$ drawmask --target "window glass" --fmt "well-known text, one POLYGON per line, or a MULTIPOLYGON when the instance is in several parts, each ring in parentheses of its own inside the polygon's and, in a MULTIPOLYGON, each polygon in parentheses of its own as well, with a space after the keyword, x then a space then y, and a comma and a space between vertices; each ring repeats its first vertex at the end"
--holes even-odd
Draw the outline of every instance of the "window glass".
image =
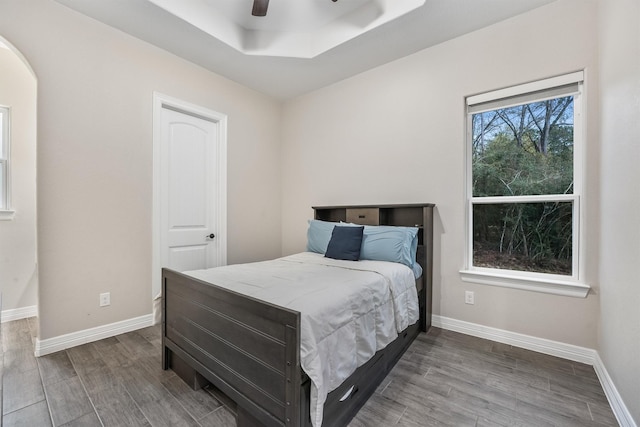
POLYGON ((4 123, 5 121, 5 109, 6 108, 0 107, 0 159, 4 160, 5 156, 5 135, 4 137, 5 127, 4 123))
POLYGON ((8 136, 8 109, 5 107, 0 107, 0 209, 4 210, 8 209, 8 160, 9 145, 8 136))
POLYGON ((473 206, 473 265, 479 267, 568 275, 572 274, 573 202, 550 202, 548 203, 525 203, 477 204, 473 206))
POLYGON ((582 88, 582 72, 467 98, 469 167, 467 185, 469 206, 468 245, 468 268, 505 270, 536 274, 540 273, 567 276, 578 279, 577 263, 579 252, 577 245, 580 187, 575 166, 576 150, 579 144, 579 99, 582 88))
POLYGON ((473 197, 556 194, 573 194, 573 95, 549 100, 479 113, 472 115, 473 197))
POLYGON ((0 209, 6 209, 5 202, 5 184, 5 165, 3 161, 0 161, 0 209))

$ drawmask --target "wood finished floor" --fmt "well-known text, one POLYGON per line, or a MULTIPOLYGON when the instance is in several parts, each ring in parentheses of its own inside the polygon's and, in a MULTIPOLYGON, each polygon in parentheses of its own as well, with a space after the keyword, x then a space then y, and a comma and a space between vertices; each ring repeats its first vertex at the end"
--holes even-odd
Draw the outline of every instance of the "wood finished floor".
MULTIPOLYGON (((448 331, 433 328, 428 334, 421 334, 349 426, 353 427, 404 426, 618 426, 592 366, 582 364, 448 331)), ((235 426, 235 405, 213 388, 193 392, 172 371, 161 371, 160 350, 160 327, 152 327, 87 344, 39 358, 33 357, 34 318, 2 324, 2 343, 0 357, 1 426, 210 426, 220 427, 235 426)))

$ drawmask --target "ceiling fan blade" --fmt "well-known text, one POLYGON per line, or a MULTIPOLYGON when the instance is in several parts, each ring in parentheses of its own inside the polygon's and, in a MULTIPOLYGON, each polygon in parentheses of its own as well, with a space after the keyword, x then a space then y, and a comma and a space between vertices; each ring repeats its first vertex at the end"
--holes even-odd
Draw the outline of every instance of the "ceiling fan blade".
POLYGON ((253 17, 254 16, 266 16, 269 2, 269 0, 254 0, 252 12, 253 17))

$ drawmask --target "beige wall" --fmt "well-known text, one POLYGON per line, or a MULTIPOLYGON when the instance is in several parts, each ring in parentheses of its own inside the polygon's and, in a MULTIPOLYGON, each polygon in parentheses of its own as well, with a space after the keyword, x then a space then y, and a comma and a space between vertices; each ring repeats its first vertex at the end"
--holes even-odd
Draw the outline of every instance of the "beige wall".
POLYGON ((0 48, 0 105, 11 107, 11 171, 12 209, 16 211, 14 219, 9 221, 0 221, 0 291, 2 295, 2 310, 6 311, 37 305, 36 225, 36 81, 27 66, 11 50, 0 48))
POLYGON ((601 298, 600 355, 611 377, 636 423, 640 425, 640 325, 640 279, 638 273, 640 258, 640 167, 640 30, 640 3, 636 0, 601 0, 599 9, 600 49, 601 72, 600 76, 602 171, 601 185, 602 203, 600 211, 601 223, 601 266, 600 270, 601 298))
POLYGON ((152 92, 157 91, 229 115, 228 174, 228 259, 230 263, 270 258, 304 249, 306 221, 312 214, 310 206, 319 204, 433 202, 437 203, 434 311, 439 315, 600 350, 603 360, 636 420, 640 418, 638 403, 638 281, 633 269, 640 259, 637 186, 628 186, 638 181, 638 56, 626 52, 638 47, 636 0, 600 1, 599 18, 596 0, 563 0, 386 65, 286 103, 283 110, 278 102, 69 10, 50 0, 0 0, 0 34, 22 51, 38 76, 38 192, 41 340, 150 313, 151 307, 151 125, 152 92), (586 300, 462 283, 457 270, 463 267, 464 96, 586 68, 587 122, 586 242, 587 278, 594 291, 586 300), (98 308, 98 293, 111 291, 112 306, 98 308), (466 289, 476 291, 476 305, 462 303, 466 289))
POLYGON ((323 204, 436 202, 434 314, 589 348, 597 348, 598 296, 598 184, 597 67, 595 2, 579 0, 563 0, 385 65, 289 102, 285 105, 283 124, 283 252, 287 254, 304 249, 306 221, 312 214, 310 206, 323 204), (465 96, 573 71, 586 69, 588 107, 586 207, 587 279, 597 294, 582 299, 466 283, 462 282, 458 272, 464 265, 464 202, 465 96), (475 290, 475 305, 464 305, 464 290, 475 290))
POLYGON ((276 101, 70 10, 51 0, 14 1, 0 0, 0 30, 5 38, 16 46, 30 63, 38 79, 38 220, 40 279, 39 302, 40 338, 45 339, 151 313, 152 130, 152 93, 157 91, 228 115, 228 263, 276 257, 280 254, 280 105, 276 101), (99 308, 98 294, 111 291, 111 307, 99 308))

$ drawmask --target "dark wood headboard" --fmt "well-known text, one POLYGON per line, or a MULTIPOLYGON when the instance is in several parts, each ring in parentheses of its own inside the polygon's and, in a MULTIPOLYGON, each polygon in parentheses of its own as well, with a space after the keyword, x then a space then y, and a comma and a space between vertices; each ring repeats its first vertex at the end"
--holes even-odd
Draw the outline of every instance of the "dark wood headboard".
POLYGON ((418 247, 416 259, 423 269, 422 282, 422 288, 420 297, 421 311, 421 330, 426 331, 431 326, 432 299, 433 267, 433 211, 435 204, 424 204, 374 205, 328 206, 321 206, 313 207, 315 219, 336 222, 345 221, 365 225, 382 225, 418 227, 418 247))

